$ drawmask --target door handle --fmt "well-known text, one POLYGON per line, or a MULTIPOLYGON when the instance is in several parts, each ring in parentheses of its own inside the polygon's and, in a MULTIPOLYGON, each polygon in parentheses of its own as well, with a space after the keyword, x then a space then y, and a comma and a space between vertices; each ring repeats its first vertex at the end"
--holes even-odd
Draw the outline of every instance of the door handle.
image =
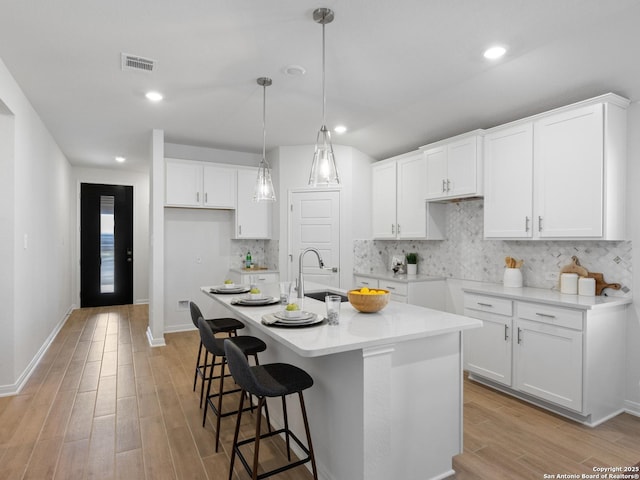
POLYGON ((529 230, 529 222, 530 220, 528 216, 526 216, 525 219, 525 232, 528 232, 529 230))
POLYGON ((517 332, 517 343, 520 344, 522 343, 521 335, 521 331, 520 327, 518 327, 517 332))
POLYGON ((509 328, 505 323, 504 328, 504 340, 507 341, 508 341, 509 337, 508 332, 509 328))

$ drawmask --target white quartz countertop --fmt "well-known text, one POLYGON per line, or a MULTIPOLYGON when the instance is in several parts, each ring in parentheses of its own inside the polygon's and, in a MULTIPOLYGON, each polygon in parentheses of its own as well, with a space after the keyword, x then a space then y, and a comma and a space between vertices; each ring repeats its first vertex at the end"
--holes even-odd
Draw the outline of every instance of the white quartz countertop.
POLYGON ((558 306, 586 310, 597 309, 620 306, 632 303, 632 296, 589 296, 562 294, 559 290, 527 287, 517 288, 504 287, 502 284, 480 283, 473 282, 473 285, 463 285, 462 289, 464 292, 489 295, 516 300, 527 301, 533 301, 558 306))
POLYGON ((255 274, 277 273, 279 273, 279 271, 278 270, 259 268, 254 269, 238 268, 231 268, 228 270, 241 274, 250 274, 248 275, 255 274))
MULTIPOLYGON (((236 295, 210 293, 211 286, 200 287, 203 292, 235 313, 242 320, 249 323, 303 357, 314 357, 378 346, 387 345, 410 340, 460 331, 481 326, 483 322, 472 318, 392 301, 379 313, 361 313, 354 309, 349 302, 341 302, 340 325, 330 326, 325 323, 303 328, 284 328, 263 325, 261 321, 263 315, 284 310, 281 304, 260 307, 232 305, 231 301, 236 295)), ((295 300, 303 310, 325 316, 325 303, 307 297, 295 300)), ((261 285, 262 293, 275 297, 279 296, 279 286, 274 283, 261 285)), ((326 290, 326 286, 307 284, 307 292, 326 290)))
POLYGON ((370 272, 368 273, 354 272, 354 275, 357 276, 377 279, 395 281, 404 283, 434 281, 439 281, 446 280, 446 277, 421 274, 414 275, 400 274, 396 275, 391 271, 386 271, 382 272, 370 272))

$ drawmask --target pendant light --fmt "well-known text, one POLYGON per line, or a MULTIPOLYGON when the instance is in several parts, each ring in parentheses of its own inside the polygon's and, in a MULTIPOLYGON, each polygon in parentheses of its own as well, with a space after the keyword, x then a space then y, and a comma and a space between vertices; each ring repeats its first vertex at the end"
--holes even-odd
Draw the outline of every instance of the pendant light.
POLYGON ((314 186, 326 186, 339 184, 339 178, 329 131, 326 126, 325 115, 326 100, 325 87, 325 25, 334 21, 334 13, 331 9, 325 8, 318 8, 313 13, 314 21, 322 25, 322 125, 318 133, 316 142, 314 155, 309 180, 309 185, 314 186))
POLYGON ((261 77, 257 79, 257 84, 263 87, 263 145, 262 158, 259 164, 258 170, 258 174, 255 187, 253 200, 257 202, 268 201, 275 201, 276 198, 271 176, 271 170, 266 159, 266 87, 272 85, 272 79, 265 77, 261 77))

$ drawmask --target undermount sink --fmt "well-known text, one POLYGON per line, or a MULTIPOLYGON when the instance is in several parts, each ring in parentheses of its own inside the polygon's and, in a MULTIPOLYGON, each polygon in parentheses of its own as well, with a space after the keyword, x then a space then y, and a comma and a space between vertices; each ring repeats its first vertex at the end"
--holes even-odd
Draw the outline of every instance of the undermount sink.
POLYGON ((341 297, 341 302, 348 302, 348 297, 340 293, 332 291, 326 290, 325 291, 311 292, 307 293, 305 292, 304 296, 312 298, 316 300, 322 301, 324 302, 326 295, 337 295, 341 297))

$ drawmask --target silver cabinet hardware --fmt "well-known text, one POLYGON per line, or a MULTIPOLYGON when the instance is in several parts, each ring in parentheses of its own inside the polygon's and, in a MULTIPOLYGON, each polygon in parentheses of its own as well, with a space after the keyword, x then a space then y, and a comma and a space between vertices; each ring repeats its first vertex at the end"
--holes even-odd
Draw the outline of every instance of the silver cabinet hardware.
POLYGON ((242 228, 240 224, 238 227, 238 231, 239 235, 242 235, 242 228))
POLYGON ((478 302, 477 302, 477 305, 484 307, 492 308, 494 306, 491 304, 484 303, 478 302))
POLYGON ((525 232, 529 232, 529 222, 530 220, 528 216, 526 216, 525 219, 525 232))
POLYGON ((547 318, 555 319, 556 317, 555 315, 540 313, 536 312, 536 316, 547 318))
POLYGON ((446 191, 449 192, 450 190, 450 186, 451 182, 450 179, 447 179, 446 184, 447 184, 447 188, 446 191))
POLYGON ((196 201, 198 202, 200 201, 200 197, 199 192, 196 192, 196 201))
POLYGON ((542 231, 542 217, 540 216, 538 216, 538 231, 542 231))
POLYGON ((391 227, 392 234, 395 234, 395 224, 392 224, 391 227))
POLYGON ((508 331, 509 327, 505 324, 504 327, 504 340, 507 341, 508 341, 509 337, 508 331))
POLYGON ((521 329, 522 328, 518 327, 517 332, 517 343, 520 344, 522 343, 521 334, 521 329))
POLYGON ((204 194, 204 202, 207 203, 208 201, 208 194, 206 191, 204 194))
POLYGON ((397 224, 397 233, 399 236, 401 232, 400 231, 400 224, 397 224))

